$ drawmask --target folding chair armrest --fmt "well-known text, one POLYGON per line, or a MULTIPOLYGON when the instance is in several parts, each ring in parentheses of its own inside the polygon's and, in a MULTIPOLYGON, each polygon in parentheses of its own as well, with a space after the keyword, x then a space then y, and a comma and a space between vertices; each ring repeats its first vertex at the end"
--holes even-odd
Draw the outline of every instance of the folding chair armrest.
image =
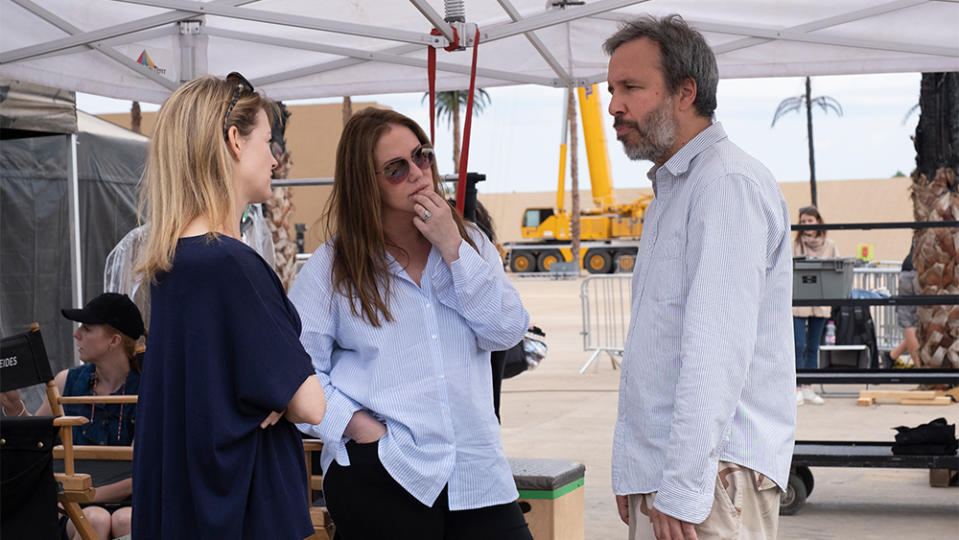
POLYGON ((137 403, 138 396, 134 395, 115 396, 112 395, 108 396, 77 396, 59 397, 60 404, 126 404, 137 403))
POLYGON ((81 426, 89 423, 89 419, 81 416, 61 416, 54 418, 53 423, 54 427, 70 427, 81 426))
MULTIPOLYGON (((100 460, 103 461, 132 461, 133 455, 133 446, 111 446, 77 445, 73 447, 73 455, 74 459, 100 460)), ((65 450, 63 445, 56 445, 53 450, 53 457, 56 459, 65 459, 65 450)))
POLYGON ((303 444, 305 452, 321 451, 323 447, 322 441, 318 439, 303 439, 303 444))

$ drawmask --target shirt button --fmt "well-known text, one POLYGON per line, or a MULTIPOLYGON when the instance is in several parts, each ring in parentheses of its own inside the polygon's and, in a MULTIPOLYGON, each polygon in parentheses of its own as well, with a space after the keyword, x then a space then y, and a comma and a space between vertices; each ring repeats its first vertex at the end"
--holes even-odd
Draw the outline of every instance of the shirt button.
POLYGON ((441 379, 445 379, 445 374, 442 374, 438 377, 441 379))
POLYGON ((428 303, 424 306, 427 308, 431 308, 431 303, 428 303))
POLYGON ((431 335, 431 339, 435 339, 433 340, 437 339, 437 335, 436 334, 432 334, 434 335, 431 335))

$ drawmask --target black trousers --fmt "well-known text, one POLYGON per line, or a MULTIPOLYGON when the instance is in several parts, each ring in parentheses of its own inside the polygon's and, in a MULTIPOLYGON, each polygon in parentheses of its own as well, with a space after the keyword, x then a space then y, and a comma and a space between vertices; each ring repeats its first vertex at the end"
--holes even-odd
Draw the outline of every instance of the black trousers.
POLYGON ((443 490, 431 508, 417 500, 392 478, 380 462, 377 453, 378 443, 359 444, 352 441, 346 444, 351 465, 343 468, 334 461, 330 466, 323 480, 324 494, 328 510, 336 527, 335 540, 417 539, 432 540, 533 540, 517 502, 470 510, 454 511, 449 510, 447 488, 443 490))

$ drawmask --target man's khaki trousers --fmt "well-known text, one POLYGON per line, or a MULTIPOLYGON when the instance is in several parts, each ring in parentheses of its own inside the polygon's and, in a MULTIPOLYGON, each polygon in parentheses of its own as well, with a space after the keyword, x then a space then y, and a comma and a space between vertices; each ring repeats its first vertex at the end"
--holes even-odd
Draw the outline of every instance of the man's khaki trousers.
MULTIPOLYGON (((720 460, 714 491, 714 503, 706 520, 695 526, 699 540, 773 540, 777 535, 780 500, 780 490, 772 480, 750 469, 720 460)), ((645 494, 629 495, 630 522, 629 527, 629 540, 656 540, 652 523, 649 519, 649 511, 652 507, 656 492, 645 494)))

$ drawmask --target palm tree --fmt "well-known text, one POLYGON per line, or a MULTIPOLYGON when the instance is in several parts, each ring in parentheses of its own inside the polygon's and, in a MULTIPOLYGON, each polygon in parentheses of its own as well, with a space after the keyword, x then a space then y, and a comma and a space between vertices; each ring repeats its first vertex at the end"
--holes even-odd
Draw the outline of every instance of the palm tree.
MULTIPOLYGON (((917 152, 916 167, 912 174, 912 194, 915 220, 920 221, 952 221, 959 215, 959 194, 956 189, 959 178, 959 73, 922 73, 919 104, 920 114, 913 142, 917 152)), ((959 243, 959 230, 946 228, 916 230, 914 237, 915 246, 913 260, 919 284, 919 294, 959 294, 959 274, 956 269, 957 264, 956 247, 959 243)), ((955 324, 959 317, 959 306, 953 305, 918 306, 918 333, 920 364, 926 367, 959 367, 959 325, 955 324)))
POLYGON ((141 133, 141 128, 142 116, 141 109, 139 101, 133 101, 131 108, 131 130, 137 133, 141 133))
POLYGON ((839 117, 843 115, 842 108, 838 101, 829 96, 823 96, 811 97, 811 84, 810 77, 805 77, 805 91, 803 95, 787 98, 780 102, 772 120, 771 127, 775 126, 776 121, 789 112, 798 111, 804 107, 806 111, 807 131, 810 176, 811 204, 817 206, 817 199, 813 137, 812 109, 814 105, 819 106, 825 112, 834 111, 839 117))
POLYGON ((570 226, 572 262, 577 264, 578 269, 580 266, 581 229, 580 212, 580 204, 578 173, 578 128, 576 118, 577 109, 576 105, 575 88, 569 87, 567 91, 567 112, 569 135, 569 142, 568 149, 570 165, 571 195, 570 226))
MULTIPOLYGON (((459 170, 461 130, 460 125, 460 109, 467 106, 469 94, 468 90, 455 90, 453 91, 437 92, 435 101, 437 118, 452 126, 453 134, 453 160, 454 170, 459 170)), ((473 108, 473 115, 481 114, 490 101, 489 95, 484 89, 478 88, 475 93, 473 108)), ((429 93, 425 93, 420 103, 429 100, 429 93)))
MULTIPOLYGON (((294 280, 297 248, 295 237, 291 234, 294 206, 292 200, 291 187, 277 187, 272 189, 272 196, 266 203, 266 218, 267 226, 271 233, 274 246, 274 268, 284 287, 288 290, 294 280)), ((279 164, 273 171, 273 179, 286 179, 292 167, 291 154, 286 145, 285 130, 290 113, 282 102, 276 102, 275 106, 269 109, 269 114, 273 136, 271 143, 271 149, 279 164)))
POLYGON ((353 113, 352 108, 352 102, 350 96, 344 96, 342 103, 342 120, 344 127, 348 121, 351 117, 353 113))

